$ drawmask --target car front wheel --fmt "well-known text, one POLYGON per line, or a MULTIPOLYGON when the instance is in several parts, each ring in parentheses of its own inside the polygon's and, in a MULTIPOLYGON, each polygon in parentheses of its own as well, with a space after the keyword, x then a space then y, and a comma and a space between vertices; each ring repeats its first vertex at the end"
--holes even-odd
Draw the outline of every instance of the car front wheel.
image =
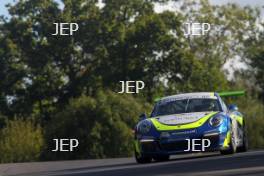
POLYGON ((224 155, 231 154, 237 153, 236 152, 236 148, 235 135, 233 131, 233 129, 231 129, 230 132, 230 138, 231 136, 230 140, 230 144, 228 145, 230 145, 229 149, 225 150, 221 150, 220 153, 224 155))
POLYGON ((141 164, 146 163, 150 163, 152 159, 151 157, 148 157, 138 153, 139 152, 135 152, 135 156, 136 162, 141 164))

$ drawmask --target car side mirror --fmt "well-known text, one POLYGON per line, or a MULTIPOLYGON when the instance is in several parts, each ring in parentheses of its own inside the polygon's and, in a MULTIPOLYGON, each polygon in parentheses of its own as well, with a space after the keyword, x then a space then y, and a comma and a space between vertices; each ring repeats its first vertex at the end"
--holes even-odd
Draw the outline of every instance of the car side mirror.
POLYGON ((144 113, 140 115, 139 118, 140 121, 146 119, 147 119, 147 115, 144 113))
POLYGON ((238 106, 234 104, 232 104, 228 106, 228 110, 231 112, 236 111, 238 111, 238 106))

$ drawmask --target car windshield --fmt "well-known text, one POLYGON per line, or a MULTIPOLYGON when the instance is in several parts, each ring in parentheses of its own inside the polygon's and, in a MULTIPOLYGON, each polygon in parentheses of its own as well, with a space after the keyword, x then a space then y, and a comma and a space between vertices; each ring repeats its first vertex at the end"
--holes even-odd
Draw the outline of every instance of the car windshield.
POLYGON ((220 111, 220 107, 218 103, 217 99, 180 99, 182 100, 166 101, 162 101, 156 104, 156 105, 152 113, 152 117, 157 116, 168 115, 173 114, 177 114, 194 112, 198 112, 215 111, 220 111))

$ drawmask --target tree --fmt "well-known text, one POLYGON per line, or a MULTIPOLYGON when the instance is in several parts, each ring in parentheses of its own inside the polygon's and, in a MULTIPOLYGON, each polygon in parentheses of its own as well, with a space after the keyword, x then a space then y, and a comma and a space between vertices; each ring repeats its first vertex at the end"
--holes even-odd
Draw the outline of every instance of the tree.
POLYGON ((12 97, 10 108, 13 113, 19 113, 28 115, 36 111, 47 119, 49 118, 52 107, 64 108, 70 98, 77 97, 84 93, 88 95, 94 94, 98 88, 102 87, 116 90, 120 87, 118 84, 120 80, 142 80, 147 82, 147 88, 149 100, 151 100, 154 87, 160 83, 156 81, 158 76, 158 63, 156 59, 160 54, 169 50, 174 40, 169 32, 171 28, 169 21, 164 19, 170 16, 176 20, 175 15, 167 13, 158 14, 153 11, 154 2, 142 0, 132 1, 128 3, 123 1, 104 1, 104 7, 99 8, 96 1, 80 1, 64 0, 64 9, 59 9, 58 4, 51 0, 39 2, 30 0, 28 1, 21 1, 9 7, 11 18, 9 21, 3 20, 2 31, 4 35, 3 45, 8 47, 3 53, 8 56, 3 56, 11 65, 16 61, 19 65, 14 68, 14 71, 18 76, 11 85, 16 87, 10 94, 6 93, 3 97, 8 95, 12 97), (74 35, 70 37, 50 35, 54 32, 54 22, 75 22, 79 24, 79 31, 74 35), (149 74, 156 72, 157 75, 149 74))
POLYGON ((110 91, 100 91, 95 97, 83 96, 75 99, 71 99, 70 104, 62 111, 57 114, 50 122, 46 130, 47 147, 42 157, 46 159, 75 159, 92 158, 115 157, 128 156, 133 153, 133 130, 135 125, 138 120, 138 114, 145 112, 149 112, 150 109, 148 104, 145 105, 140 101, 128 95, 124 95, 116 94, 110 91), (78 139, 79 145, 76 151, 70 152, 51 152, 55 147, 53 139, 57 138, 78 139))
MULTIPOLYGON (((248 77, 252 80, 253 86, 252 86, 254 90, 260 94, 260 97, 264 103, 264 51, 263 47, 264 41, 264 36, 263 32, 260 32, 259 35, 249 38, 247 42, 249 46, 247 49, 246 61, 250 67, 249 68, 249 73, 248 77)), ((262 24, 261 24, 262 26, 264 25, 262 24)))
POLYGON ((131 130, 137 119, 138 113, 144 111, 145 106, 144 102, 152 103, 156 96, 172 95, 181 92, 206 91, 220 91, 228 89, 241 88, 254 92, 258 90, 264 91, 263 64, 263 35, 258 23, 260 14, 258 9, 231 4, 220 6, 211 5, 208 0, 194 1, 184 1, 180 9, 168 10, 158 13, 154 10, 157 3, 163 5, 168 0, 103 0, 99 5, 97 0, 62 0, 63 8, 54 0, 37 1, 33 0, 24 0, 9 6, 10 19, 0 18, 0 112, 5 117, 1 118, 0 126, 4 128, 6 124, 6 119, 24 118, 29 117, 36 118, 38 123, 44 128, 47 145, 43 159, 66 159, 123 156, 131 154, 131 141, 133 137, 131 130), (77 151, 68 155, 56 154, 49 152, 52 147, 52 139, 57 137, 70 138, 80 138, 81 148, 77 151), (119 81, 140 80, 145 81, 145 89, 138 94, 130 96, 116 94, 120 89, 119 81), (211 23, 211 30, 203 36, 185 36, 183 31, 185 22, 211 23), (227 73, 222 66, 238 57, 245 62, 251 72, 241 71, 241 74, 235 74, 231 83, 227 78, 227 73), (71 36, 54 36, 55 23, 72 23, 78 23, 80 29, 71 36), (119 145, 120 140, 124 142, 119 145))

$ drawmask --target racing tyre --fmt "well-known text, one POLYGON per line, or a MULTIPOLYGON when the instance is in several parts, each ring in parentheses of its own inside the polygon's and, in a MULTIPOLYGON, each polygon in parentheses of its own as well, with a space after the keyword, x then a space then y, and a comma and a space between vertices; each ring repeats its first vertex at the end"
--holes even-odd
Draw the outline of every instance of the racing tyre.
POLYGON ((162 156, 157 156, 153 157, 154 160, 158 162, 167 161, 168 161, 170 156, 168 155, 160 155, 162 156))
POLYGON ((135 152, 135 156, 136 162, 141 164, 146 163, 150 163, 152 159, 151 157, 147 157, 143 155, 138 154, 140 153, 135 152))
POLYGON ((237 152, 246 152, 248 149, 248 140, 245 127, 244 125, 243 134, 243 145, 237 148, 237 152))
POLYGON ((235 136, 232 128, 230 131, 231 135, 230 133, 231 139, 229 140, 231 140, 229 149, 225 150, 221 150, 220 153, 224 155, 231 154, 232 154, 236 153, 236 149, 235 136))

